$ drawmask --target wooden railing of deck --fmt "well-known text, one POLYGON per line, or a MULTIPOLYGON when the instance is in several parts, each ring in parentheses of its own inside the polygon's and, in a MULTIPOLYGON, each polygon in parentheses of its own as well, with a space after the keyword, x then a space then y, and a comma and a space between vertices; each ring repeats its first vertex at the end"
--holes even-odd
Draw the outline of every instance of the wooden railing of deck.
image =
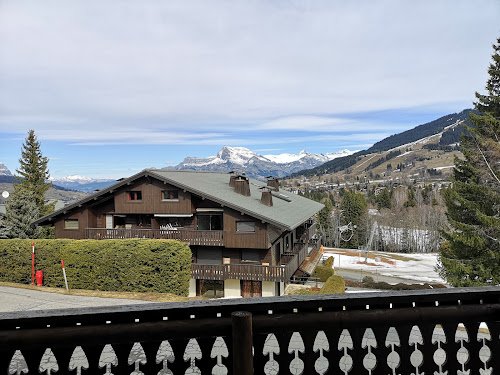
POLYGON ((270 266, 243 264, 210 265, 206 265, 193 263, 191 266, 191 276, 193 279, 216 280, 224 280, 229 279, 246 280, 282 282, 287 281, 285 267, 281 266, 270 266))
POLYGON ((316 232, 317 228, 317 223, 313 221, 309 221, 303 224, 304 226, 299 237, 297 238, 297 242, 300 243, 306 243, 311 240, 314 236, 316 232))
POLYGON ((117 229, 93 228, 86 228, 86 238, 99 240, 104 239, 117 239, 136 238, 159 239, 173 239, 186 242, 192 245, 209 246, 224 246, 225 244, 223 231, 196 230, 185 230, 181 229, 177 230, 149 229, 125 229, 121 228, 117 229))
POLYGON ((281 257, 279 266, 269 266, 250 264, 207 265, 194 263, 191 266, 191 277, 194 279, 217 280, 235 279, 244 280, 269 281, 280 282, 288 282, 299 267, 308 255, 310 245, 306 244, 295 244, 293 253, 286 254, 281 257))
POLYGON ((497 374, 500 370, 500 287, 484 287, 390 292, 235 299, 88 308, 0 313, 0 374, 69 374, 198 374, 333 374, 409 375, 414 374, 497 374), (248 317, 250 325, 235 324, 240 317, 248 317))

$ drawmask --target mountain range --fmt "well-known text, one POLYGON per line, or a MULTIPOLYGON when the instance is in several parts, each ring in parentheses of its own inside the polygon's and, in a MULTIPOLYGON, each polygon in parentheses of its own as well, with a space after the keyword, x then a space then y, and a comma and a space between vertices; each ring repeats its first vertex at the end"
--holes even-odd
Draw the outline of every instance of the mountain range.
POLYGON ((436 148, 445 148, 450 145, 459 143, 460 137, 464 130, 462 123, 468 124, 469 113, 474 110, 466 109, 460 112, 447 115, 432 121, 415 127, 407 131, 392 135, 376 143, 368 149, 355 152, 349 155, 329 161, 319 166, 293 173, 292 177, 306 176, 307 177, 336 173, 347 169, 351 167, 361 160, 364 156, 387 151, 442 133, 439 140, 436 144, 436 148))
MULTIPOLYGON (((261 155, 247 148, 225 146, 214 156, 204 158, 194 157, 187 157, 178 165, 163 169, 178 170, 192 170, 226 172, 233 171, 244 172, 251 177, 262 179, 270 175, 278 177, 292 176, 292 177, 330 174, 349 169, 368 155, 383 153, 418 141, 439 134, 437 143, 424 146, 429 149, 445 149, 459 142, 459 135, 465 131, 460 124, 463 122, 467 123, 470 108, 457 113, 451 114, 421 125, 407 131, 390 136, 376 143, 371 147, 365 150, 357 151, 342 150, 342 151, 323 154, 316 154, 302 151, 297 154, 261 155)), ((90 193, 97 189, 102 189, 114 183, 115 179, 96 179, 75 175, 58 179, 50 179, 55 188, 70 189, 90 193)), ((0 182, 7 183, 16 182, 15 178, 4 164, 0 162, 0 182)))
POLYGON ((62 187, 68 189, 91 193, 97 190, 103 189, 111 185, 117 181, 114 179, 94 179, 87 177, 76 175, 72 175, 58 179, 50 179, 53 185, 62 187))
MULTIPOLYGON (((51 178, 49 179, 55 190, 66 191, 70 191, 72 190, 81 192, 92 193, 94 190, 106 188, 117 181, 114 179, 94 179, 87 177, 75 175, 71 175, 63 178, 57 179, 51 178)), ((0 162, 0 183, 8 184, 17 183, 19 182, 11 172, 4 164, 0 162)))
POLYGON ((216 155, 205 158, 190 157, 186 157, 183 162, 173 167, 163 169, 212 171, 223 172, 236 171, 245 172, 248 176, 259 179, 263 179, 270 175, 278 177, 283 177, 295 172, 315 167, 334 159, 352 154, 353 151, 345 150, 324 154, 319 154, 309 153, 304 150, 297 154, 261 155, 247 148, 241 147, 232 147, 224 146, 216 155))
POLYGON ((0 175, 5 176, 12 176, 12 174, 8 168, 2 163, 0 161, 0 175))

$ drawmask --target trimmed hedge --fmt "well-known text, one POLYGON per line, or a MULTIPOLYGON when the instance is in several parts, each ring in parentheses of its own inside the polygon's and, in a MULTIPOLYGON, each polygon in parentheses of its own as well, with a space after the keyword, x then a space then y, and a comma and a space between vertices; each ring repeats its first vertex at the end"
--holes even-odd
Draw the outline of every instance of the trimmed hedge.
MULTIPOLYGON (((69 287, 75 289, 86 289, 93 290, 172 293, 181 296, 187 296, 189 289, 191 258, 191 251, 186 243, 173 240, 130 239, 122 240, 95 240, 43 239, 35 240, 35 269, 44 271, 43 285, 53 287, 64 287, 64 280, 61 267, 61 258, 64 261, 69 287)), ((0 240, 0 281, 30 284, 32 269, 31 264, 32 240, 11 239, 13 240, 0 240)))
POLYGON ((330 277, 334 275, 334 271, 331 267, 323 266, 317 266, 312 276, 315 277, 319 278, 320 283, 321 282, 326 282, 330 277))
POLYGON ((333 268, 334 257, 332 256, 330 256, 330 257, 326 259, 325 264, 324 262, 325 267, 328 267, 333 268))
POLYGON ((343 278, 341 276, 333 275, 326 282, 323 286, 320 291, 321 294, 345 293, 345 282, 343 278))

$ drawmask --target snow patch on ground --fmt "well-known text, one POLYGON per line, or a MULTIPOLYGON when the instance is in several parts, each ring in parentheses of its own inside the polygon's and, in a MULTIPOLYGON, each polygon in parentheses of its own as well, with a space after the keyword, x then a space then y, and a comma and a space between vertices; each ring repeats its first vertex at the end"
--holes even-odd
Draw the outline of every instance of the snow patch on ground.
POLYGON ((422 283, 426 282, 431 283, 438 283, 445 284, 445 282, 439 275, 436 270, 437 262, 437 253, 418 253, 412 254, 379 252, 371 252, 368 254, 381 258, 388 259, 390 263, 368 258, 367 264, 364 264, 366 252, 358 252, 358 255, 353 256, 349 256, 342 250, 325 248, 325 251, 321 259, 326 259, 331 256, 334 256, 333 268, 339 267, 343 269, 357 270, 361 270, 386 276, 402 278, 422 283), (401 260, 393 259, 390 255, 395 255, 405 258, 409 260, 401 260))

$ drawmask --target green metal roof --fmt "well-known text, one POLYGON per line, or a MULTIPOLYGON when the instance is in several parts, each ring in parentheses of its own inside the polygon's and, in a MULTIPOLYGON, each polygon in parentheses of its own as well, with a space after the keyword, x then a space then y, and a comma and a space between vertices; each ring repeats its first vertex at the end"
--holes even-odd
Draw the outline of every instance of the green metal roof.
POLYGON ((112 194, 119 187, 129 182, 144 176, 149 176, 173 185, 197 195, 261 220, 278 226, 285 229, 292 230, 310 218, 324 207, 322 204, 284 190, 273 192, 273 206, 270 207, 260 203, 261 193, 260 187, 266 186, 266 183, 249 178, 250 186, 250 196, 244 196, 237 193, 229 185, 229 174, 216 172, 178 171, 149 169, 123 180, 84 199, 44 217, 37 220, 35 224, 41 224, 62 213, 69 212, 72 208, 81 206, 86 202, 99 200, 100 196, 112 194))
POLYGON ((156 176, 176 186, 182 187, 191 192, 260 219, 288 229, 293 229, 321 210, 324 206, 319 203, 298 195, 282 190, 272 195, 273 206, 269 207, 259 202, 262 194, 260 188, 268 184, 250 178, 250 196, 244 196, 234 192, 233 188, 229 186, 229 177, 227 173, 205 172, 179 171, 149 170, 150 176, 156 176), (285 195, 286 200, 279 198, 277 194, 285 195))

